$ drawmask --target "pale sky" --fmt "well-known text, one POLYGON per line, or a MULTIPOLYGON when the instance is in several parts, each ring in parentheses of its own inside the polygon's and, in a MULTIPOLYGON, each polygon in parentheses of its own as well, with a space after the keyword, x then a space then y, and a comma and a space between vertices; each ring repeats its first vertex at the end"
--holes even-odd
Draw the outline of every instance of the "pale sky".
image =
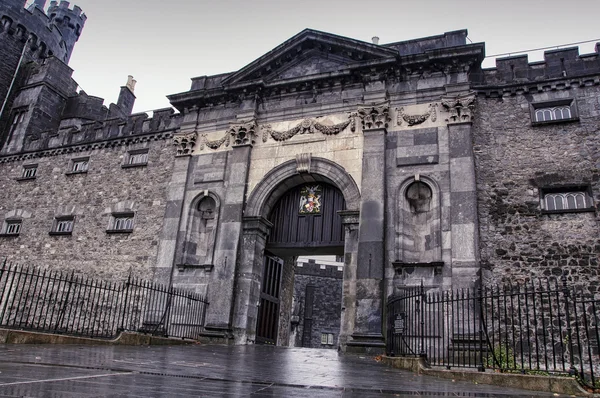
MULTIPOLYGON (((379 36, 381 44, 435 35, 454 30, 468 29, 471 42, 485 42, 487 55, 600 39, 600 0, 495 0, 362 0, 162 0, 72 0, 71 5, 78 4, 89 17, 71 59, 70 66, 75 69, 74 78, 88 94, 104 98, 106 105, 116 101, 120 86, 125 85, 129 73, 137 80, 135 113, 170 106, 166 95, 186 91, 190 88, 190 78, 238 70, 305 28, 311 28, 369 42, 372 36, 379 36)), ((580 45, 580 53, 594 52, 594 43, 580 45)), ((542 53, 530 54, 530 60, 542 60, 542 53)), ((486 59, 484 66, 494 66, 493 59, 486 59)))

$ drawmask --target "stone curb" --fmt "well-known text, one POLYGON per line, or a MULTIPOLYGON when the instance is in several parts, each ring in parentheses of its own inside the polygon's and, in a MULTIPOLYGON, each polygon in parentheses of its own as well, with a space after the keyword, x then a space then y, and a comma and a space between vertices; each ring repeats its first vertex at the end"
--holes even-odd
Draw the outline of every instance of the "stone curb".
POLYGON ((403 357, 391 357, 383 356, 382 361, 389 366, 400 369, 408 370, 418 374, 476 383, 538 391, 575 396, 600 397, 600 395, 587 392, 581 386, 574 378, 555 376, 547 376, 481 372, 477 372, 465 370, 454 370, 436 369, 428 368, 423 358, 403 357))
POLYGON ((179 345, 198 344, 194 341, 152 336, 131 332, 122 332, 115 339, 109 340, 88 338, 36 332, 6 329, 0 329, 0 344, 68 344, 91 345, 130 345, 134 346, 139 345, 179 345))

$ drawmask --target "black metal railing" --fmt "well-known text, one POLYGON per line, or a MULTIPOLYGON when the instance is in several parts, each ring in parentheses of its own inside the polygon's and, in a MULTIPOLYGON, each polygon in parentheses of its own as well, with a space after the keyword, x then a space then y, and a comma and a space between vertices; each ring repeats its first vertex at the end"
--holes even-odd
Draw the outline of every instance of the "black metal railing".
POLYGON ((449 291, 428 291, 422 286, 406 288, 397 295, 390 298, 387 305, 388 320, 387 353, 392 356, 423 356, 431 366, 476 368, 481 371, 492 369, 496 371, 540 375, 561 374, 575 376, 583 384, 591 388, 600 388, 600 300, 584 291, 582 286, 569 286, 564 275, 560 280, 554 279, 532 281, 527 283, 449 291))
POLYGON ((201 295, 129 277, 125 282, 110 282, 76 275, 73 271, 68 273, 31 267, 11 266, 4 261, 0 266, 0 327, 57 333, 79 336, 105 338, 114 338, 122 331, 136 331, 159 336, 196 339, 203 328, 208 303, 201 295))

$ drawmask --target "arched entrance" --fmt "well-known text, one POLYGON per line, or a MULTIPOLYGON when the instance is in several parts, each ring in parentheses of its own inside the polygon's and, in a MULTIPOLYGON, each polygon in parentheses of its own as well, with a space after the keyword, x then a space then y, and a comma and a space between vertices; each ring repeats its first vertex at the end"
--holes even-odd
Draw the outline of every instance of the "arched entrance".
POLYGON ((256 343, 296 346, 332 348, 337 344, 340 327, 343 266, 338 268, 335 258, 343 256, 345 232, 339 212, 345 211, 344 197, 339 189, 327 183, 310 182, 291 188, 278 200, 268 217, 272 225, 266 244, 256 331, 256 343), (298 262, 298 257, 303 257, 306 262, 298 262), (323 334, 326 342, 321 344, 323 334))
POLYGON ((265 252, 270 242, 274 248, 276 241, 269 242, 268 238, 271 231, 278 234, 273 228, 274 224, 269 219, 277 204, 284 196, 298 187, 312 184, 330 186, 339 191, 345 203, 345 209, 334 213, 343 227, 343 238, 339 243, 343 242, 344 274, 340 339, 340 344, 344 345, 347 338, 352 331, 356 314, 356 273, 358 242, 358 211, 360 203, 360 193, 354 180, 341 166, 329 160, 321 158, 312 158, 308 163, 303 159, 288 161, 270 171, 254 189, 247 200, 243 222, 242 247, 237 267, 233 327, 236 344, 256 343, 258 312, 261 300, 265 252))

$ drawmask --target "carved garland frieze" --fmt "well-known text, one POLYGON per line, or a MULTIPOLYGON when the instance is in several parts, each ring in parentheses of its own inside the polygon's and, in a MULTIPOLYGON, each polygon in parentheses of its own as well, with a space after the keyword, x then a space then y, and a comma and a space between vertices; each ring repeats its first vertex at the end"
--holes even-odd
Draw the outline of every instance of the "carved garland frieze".
POLYGON ((230 135, 231 134, 227 133, 220 139, 214 140, 208 140, 206 133, 202 135, 200 150, 203 150, 205 146, 211 149, 217 149, 223 145, 224 144, 226 145, 224 146, 229 146, 230 142, 230 135))
POLYGON ((441 98, 441 104, 445 107, 449 114, 449 115, 445 121, 450 124, 454 123, 469 122, 473 119, 473 112, 476 94, 472 92, 467 94, 452 97, 448 96, 441 98))
POLYGON ((358 115, 361 119, 362 125, 363 130, 369 129, 382 128, 387 128, 388 124, 391 120, 389 113, 389 104, 384 104, 367 107, 363 107, 358 109, 358 115))
POLYGON ((177 151, 176 156, 191 156, 198 137, 198 133, 194 131, 189 133, 181 133, 173 135, 173 142, 177 147, 177 151))
POLYGON ((429 104, 428 110, 425 114, 410 115, 405 113, 403 107, 397 109, 397 124, 401 126, 404 120, 409 126, 419 125, 429 119, 434 123, 437 119, 437 114, 436 109, 438 105, 435 103, 433 104, 429 104))
POLYGON ((348 120, 334 125, 326 125, 322 124, 315 119, 305 119, 297 125, 290 129, 285 131, 277 131, 272 129, 271 125, 267 125, 261 126, 263 142, 267 142, 269 135, 276 141, 286 141, 298 134, 313 134, 317 132, 327 135, 337 135, 349 126, 351 127, 351 131, 355 132, 355 122, 354 120, 355 114, 348 114, 348 120))

